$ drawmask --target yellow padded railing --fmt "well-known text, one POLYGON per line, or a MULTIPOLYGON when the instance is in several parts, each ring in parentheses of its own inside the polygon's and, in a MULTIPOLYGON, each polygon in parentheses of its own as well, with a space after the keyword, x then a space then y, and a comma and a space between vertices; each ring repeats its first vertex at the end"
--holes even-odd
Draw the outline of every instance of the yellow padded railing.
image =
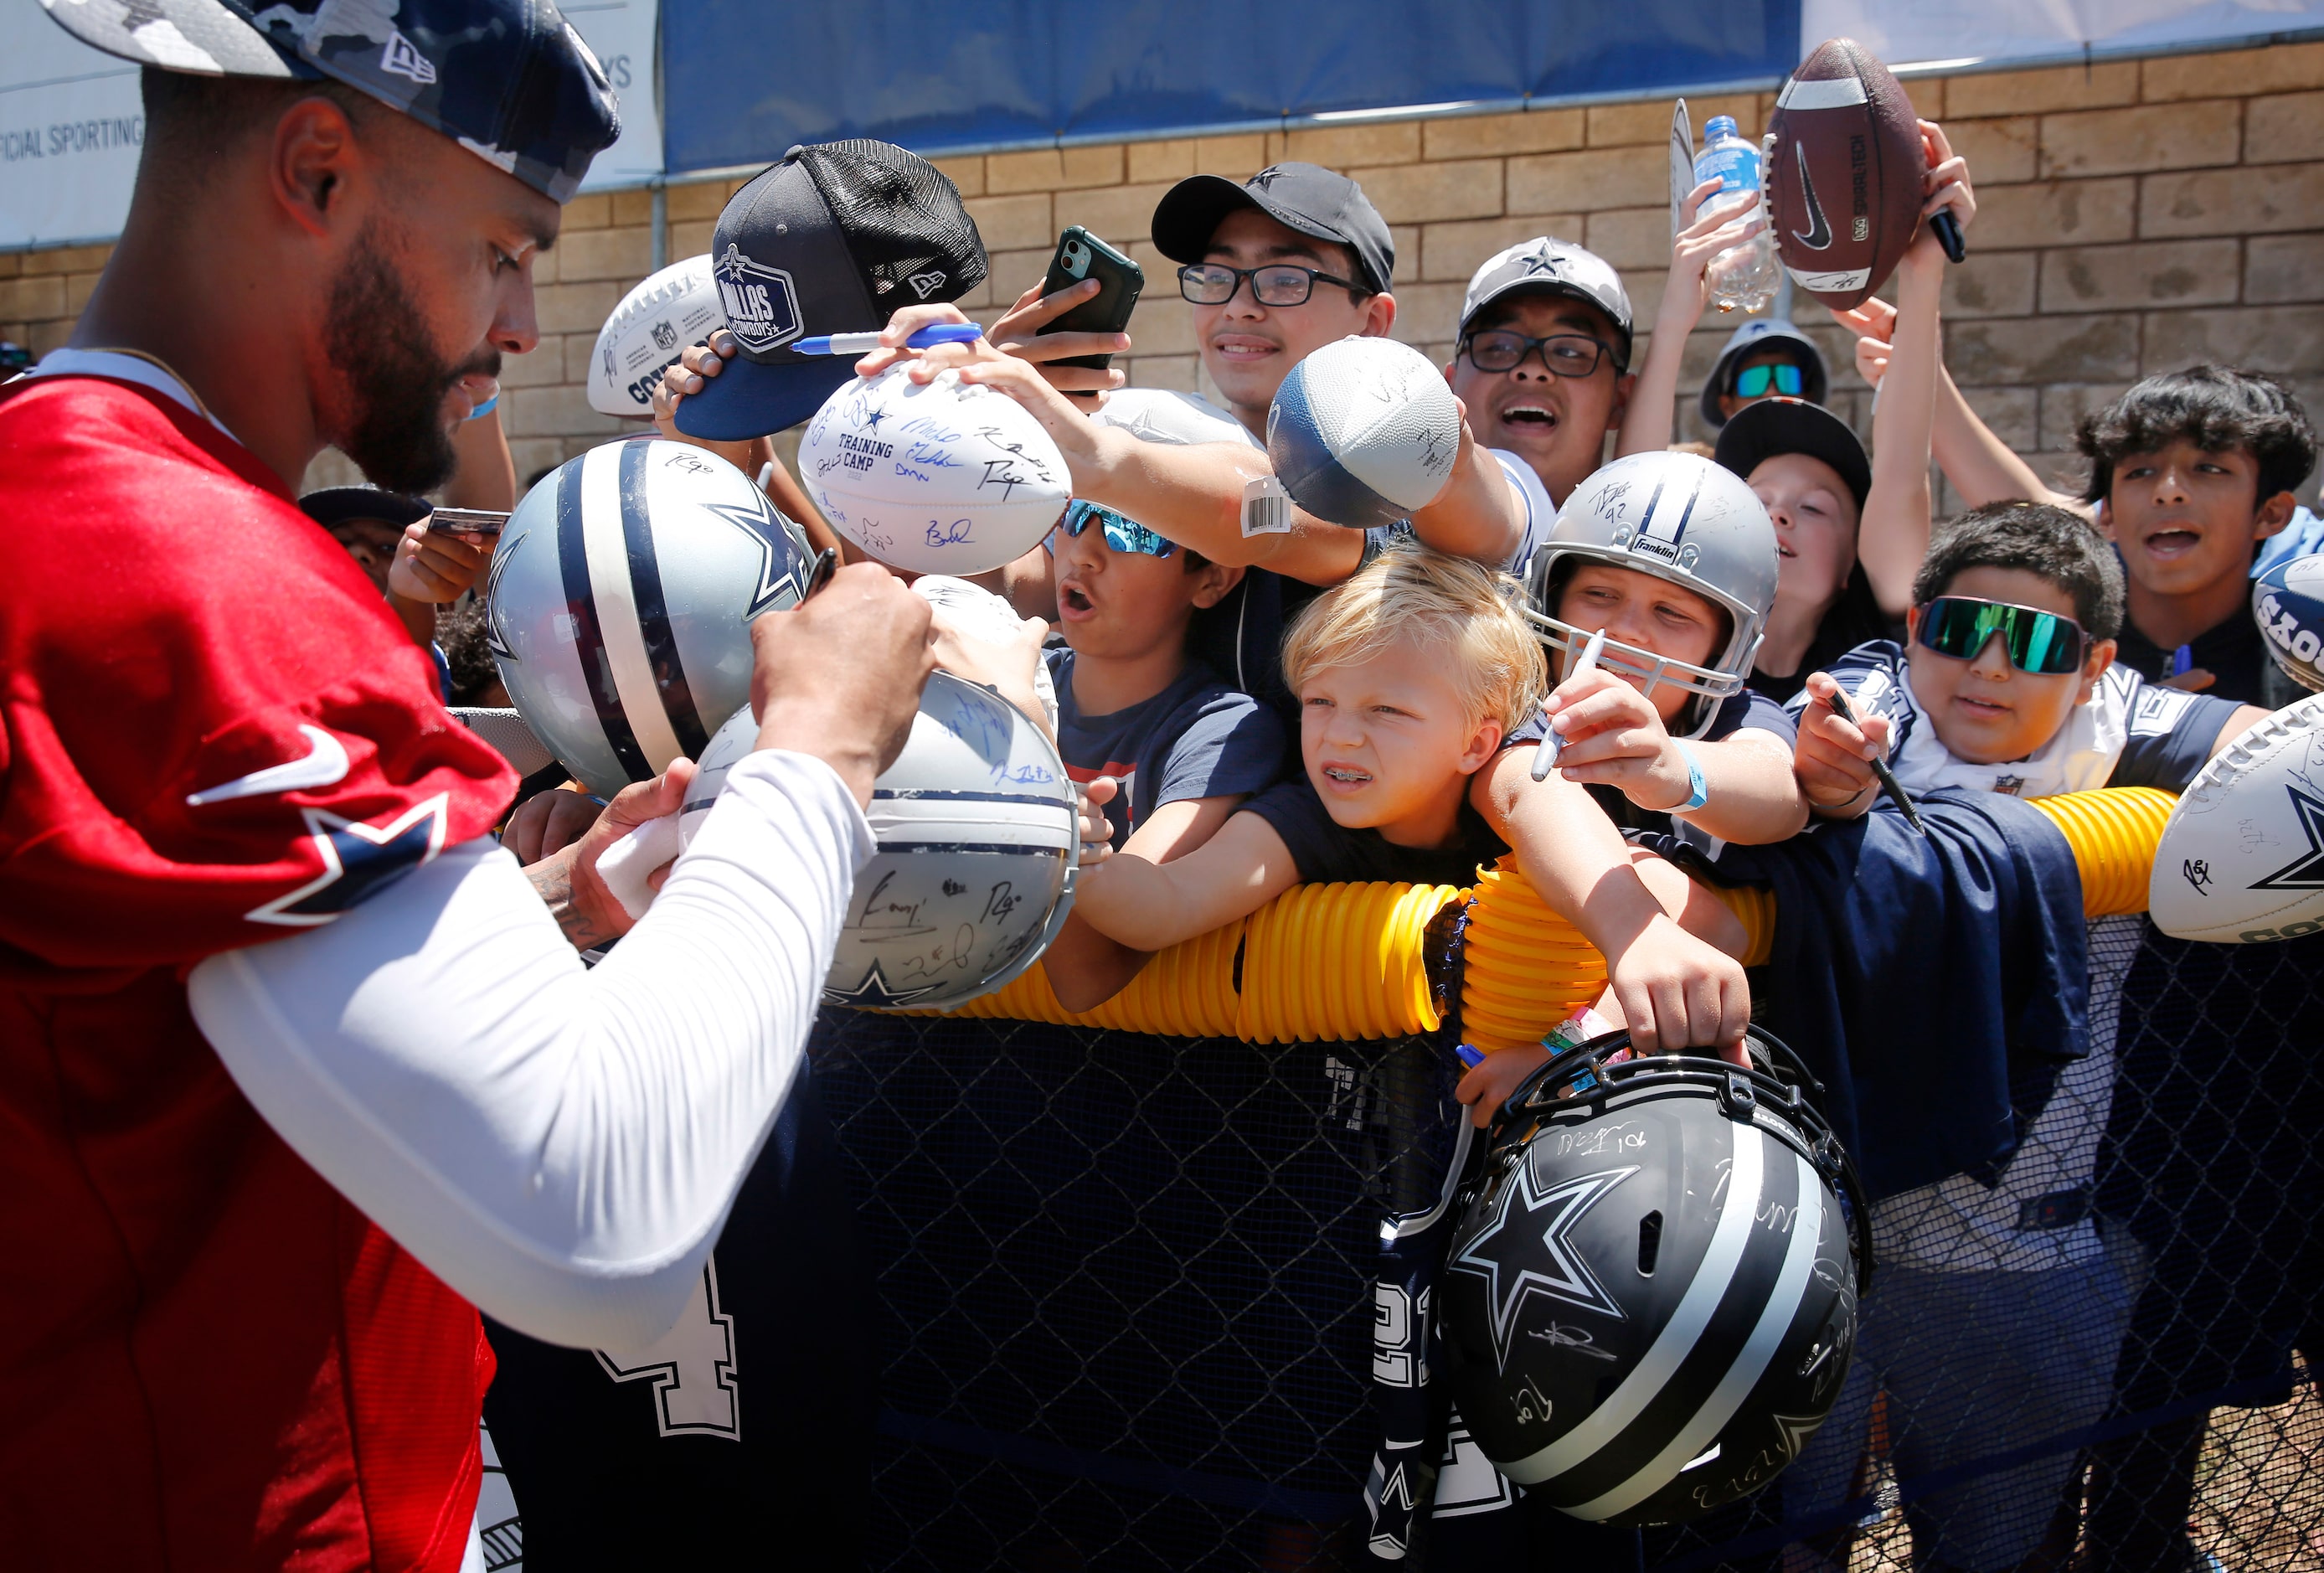
MULTIPOLYGON (((1604 958, 1567 920, 1549 909, 1508 858, 1470 890, 1380 884, 1297 886, 1238 922, 1159 952, 1127 988, 1095 1010, 1074 1014, 1060 1006, 1040 964, 1002 989, 949 1013, 971 1017, 1027 1020, 1182 1036, 1236 1036, 1253 1042, 1346 1041, 1407 1035, 1438 1027, 1422 940, 1428 924, 1449 902, 1468 898, 1461 1014, 1464 1038, 1483 1050, 1530 1045, 1606 986, 1604 958)), ((2149 788, 2098 790, 2033 800, 2063 832, 2081 873, 2087 916, 2144 911, 2149 872, 2174 795, 2149 788)), ((1776 916, 1773 893, 1761 886, 1712 890, 1744 925, 1746 966, 1767 960, 1776 916)))

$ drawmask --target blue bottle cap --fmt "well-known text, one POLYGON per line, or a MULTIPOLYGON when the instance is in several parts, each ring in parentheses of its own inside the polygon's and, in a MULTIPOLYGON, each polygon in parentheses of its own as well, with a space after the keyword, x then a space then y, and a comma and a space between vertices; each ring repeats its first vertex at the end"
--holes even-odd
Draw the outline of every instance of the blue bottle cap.
POLYGON ((1718 116, 1711 118, 1705 125, 1704 134, 1706 140, 1714 141, 1723 136, 1737 134, 1738 123, 1730 116, 1718 116))

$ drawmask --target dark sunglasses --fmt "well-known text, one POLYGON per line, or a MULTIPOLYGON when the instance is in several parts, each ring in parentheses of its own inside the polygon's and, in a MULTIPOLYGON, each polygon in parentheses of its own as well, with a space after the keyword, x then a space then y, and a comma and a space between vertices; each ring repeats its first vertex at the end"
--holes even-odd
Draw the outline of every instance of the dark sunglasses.
POLYGON ((1578 378, 1591 376, 1609 351, 1600 341, 1585 335, 1563 334, 1535 338, 1507 329, 1489 329, 1473 332, 1461 341, 1460 350, 1480 372, 1500 373, 1514 370, 1536 350, 1545 369, 1561 377, 1578 378))
POLYGON ((1796 365, 1783 363, 1754 365, 1744 369, 1736 375, 1734 390, 1738 395, 1748 398, 1763 397, 1769 393, 1771 382, 1775 392, 1786 396, 1802 396, 1804 385, 1802 369, 1796 365))
POLYGON ((1940 597, 1922 606, 1916 636, 1919 643, 1934 652, 1952 659, 1968 660, 1977 656, 1995 633, 2002 635, 2011 665, 2031 675, 2065 675, 2080 671, 2089 643, 2087 633, 2074 619, 2030 607, 1969 597, 1940 597))
POLYGON ((1185 265, 1177 270, 1182 298, 1191 303, 1214 305, 1229 303, 1247 279, 1254 298, 1260 305, 1282 308, 1296 307, 1307 302, 1317 282, 1342 287, 1357 297, 1371 292, 1354 282, 1295 264, 1271 264, 1254 269, 1239 269, 1221 263, 1185 265))
MULTIPOLYGON (((1146 526, 1103 507, 1080 499, 1070 501, 1059 526, 1070 538, 1079 538, 1093 521, 1100 523, 1110 550, 1167 560, 1176 550, 1176 545, 1146 526)), ((1044 537, 1044 547, 1053 550, 1048 537, 1044 537)))

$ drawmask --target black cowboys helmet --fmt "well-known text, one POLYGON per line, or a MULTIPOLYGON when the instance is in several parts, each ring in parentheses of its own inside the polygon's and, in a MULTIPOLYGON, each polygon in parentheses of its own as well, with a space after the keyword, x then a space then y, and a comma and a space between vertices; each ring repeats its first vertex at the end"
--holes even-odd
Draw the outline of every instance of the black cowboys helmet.
POLYGON ((1751 1069, 1694 1055, 1612 1058, 1629 1045, 1627 1032, 1609 1033, 1556 1056, 1521 1085, 1496 1117, 1482 1161, 1455 1202, 1463 1210, 1441 1283, 1443 1353, 1452 1397, 1472 1438, 1503 1474, 1579 1519, 1628 1524, 1683 1522, 1761 1487, 1795 1457, 1836 1402, 1852 1350, 1858 1294, 1869 1281, 1868 1210, 1850 1163, 1810 1098, 1823 1090, 1787 1046, 1754 1026, 1751 1069))

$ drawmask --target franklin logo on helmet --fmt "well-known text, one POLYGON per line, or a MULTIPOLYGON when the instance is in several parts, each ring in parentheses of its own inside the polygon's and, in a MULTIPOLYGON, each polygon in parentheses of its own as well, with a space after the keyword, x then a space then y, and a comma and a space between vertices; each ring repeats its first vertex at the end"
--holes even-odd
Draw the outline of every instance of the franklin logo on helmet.
POLYGON ((1557 614, 1566 583, 1580 564, 1592 562, 1654 576, 1702 597, 1726 616, 1729 626, 1709 665, 1693 665, 1609 638, 1600 663, 1641 681, 1648 697, 1667 683, 1700 697, 1670 725, 1674 736, 1700 736, 1712 725, 1720 702, 1740 691, 1748 674, 1775 594, 1778 558, 1775 532, 1761 504, 1741 479, 1710 461, 1682 452, 1637 454, 1600 468, 1573 491, 1528 568, 1526 617, 1548 648, 1572 659, 1588 642, 1588 634, 1557 614))

